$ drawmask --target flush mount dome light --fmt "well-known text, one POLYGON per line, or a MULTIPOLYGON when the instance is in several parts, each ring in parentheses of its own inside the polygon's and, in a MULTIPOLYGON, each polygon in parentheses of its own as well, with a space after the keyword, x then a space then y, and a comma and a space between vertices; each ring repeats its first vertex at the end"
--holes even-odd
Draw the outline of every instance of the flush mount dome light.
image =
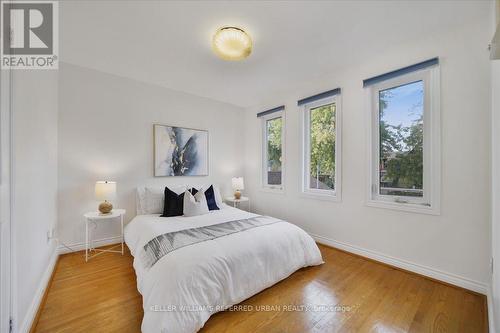
POLYGON ((213 37, 212 46, 215 53, 221 58, 225 60, 242 60, 249 56, 252 50, 252 41, 249 35, 242 29, 235 27, 223 27, 218 30, 213 37))

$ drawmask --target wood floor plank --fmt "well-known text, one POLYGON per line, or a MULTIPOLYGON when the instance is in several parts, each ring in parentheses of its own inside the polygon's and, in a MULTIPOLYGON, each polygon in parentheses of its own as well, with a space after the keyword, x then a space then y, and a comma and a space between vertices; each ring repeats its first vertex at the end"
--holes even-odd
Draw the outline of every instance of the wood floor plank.
MULTIPOLYGON (((320 266, 301 269, 286 279, 241 303, 253 311, 225 311, 212 316, 201 331, 205 333, 262 332, 268 333, 297 332, 448 332, 478 333, 488 332, 486 298, 482 295, 432 280, 332 248, 320 245, 325 264, 320 266)), ((141 295, 137 292, 136 277, 132 265, 133 259, 127 249, 125 256, 106 253, 85 263, 82 252, 62 255, 58 263, 34 332, 45 333, 139 332, 143 315, 141 295)))

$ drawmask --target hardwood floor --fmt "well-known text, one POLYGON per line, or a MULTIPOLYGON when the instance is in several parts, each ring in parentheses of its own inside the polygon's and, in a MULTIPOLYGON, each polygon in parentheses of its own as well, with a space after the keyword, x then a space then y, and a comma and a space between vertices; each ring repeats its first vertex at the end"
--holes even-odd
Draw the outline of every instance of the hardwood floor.
MULTIPOLYGON (((302 269, 283 281, 243 302, 249 312, 239 311, 225 311, 212 316, 201 331, 205 333, 236 332, 383 332, 488 332, 486 300, 484 296, 403 271, 325 246, 319 246, 325 261, 324 265, 302 269), (344 311, 291 311, 301 310, 300 305, 344 305, 344 311)), ((81 252, 61 256, 37 324, 33 331, 40 332, 139 332, 143 313, 141 295, 137 292, 135 273, 132 266, 132 258, 128 251, 125 256, 106 253, 97 257, 86 263, 81 252)))

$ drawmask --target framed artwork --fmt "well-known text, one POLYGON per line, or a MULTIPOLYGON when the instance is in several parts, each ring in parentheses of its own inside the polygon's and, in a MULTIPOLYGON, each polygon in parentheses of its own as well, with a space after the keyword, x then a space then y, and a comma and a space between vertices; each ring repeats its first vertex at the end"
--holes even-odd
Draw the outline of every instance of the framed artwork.
POLYGON ((196 129, 178 127, 158 124, 153 124, 154 142, 154 177, 175 176, 208 176, 208 131, 196 129))

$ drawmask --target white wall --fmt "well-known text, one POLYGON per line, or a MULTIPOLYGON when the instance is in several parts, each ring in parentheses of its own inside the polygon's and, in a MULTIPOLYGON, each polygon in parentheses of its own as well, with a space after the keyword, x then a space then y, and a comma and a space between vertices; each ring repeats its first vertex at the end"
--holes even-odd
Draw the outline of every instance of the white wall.
MULTIPOLYGON (((493 273, 491 281, 492 285, 492 301, 489 306, 493 305, 493 309, 490 313, 493 317, 495 328, 500 329, 500 143, 500 60, 493 60, 491 64, 492 78, 491 76, 492 108, 492 224, 491 231, 492 245, 493 273)), ((500 1, 496 0, 496 15, 495 24, 500 30, 500 1)))
POLYGON ((492 150, 492 187, 492 237, 492 253, 494 269, 492 280, 493 300, 496 317, 495 327, 500 327, 500 316, 499 312, 500 308, 500 209, 500 147, 500 64, 500 60, 496 60, 492 62, 492 97, 493 102, 492 109, 492 141, 493 145, 492 150))
POLYGON ((248 186, 247 194, 252 198, 252 205, 257 211, 286 219, 317 235, 376 253, 461 277, 484 292, 489 281, 488 259, 490 255, 489 229, 490 211, 490 71, 487 46, 491 37, 490 23, 486 20, 451 32, 437 33, 423 40, 410 41, 379 54, 367 54, 365 62, 340 72, 324 75, 311 84, 304 84, 303 88, 282 96, 275 96, 246 112, 246 179, 248 186), (435 216, 366 207, 368 149, 366 133, 368 115, 365 105, 365 95, 362 86, 363 79, 424 60, 439 55, 441 64, 442 140, 442 212, 440 216, 435 216), (299 196, 301 158, 300 153, 300 109, 295 105, 298 99, 338 87, 342 88, 343 125, 342 132, 343 173, 342 178, 342 202, 338 203, 304 198, 299 196), (284 195, 260 192, 261 177, 261 125, 255 113, 282 104, 286 104, 286 132, 285 181, 286 191, 284 195))
POLYGON ((57 95, 57 71, 42 70, 38 71, 20 71, 14 71, 12 107, 13 118, 12 135, 13 153, 12 221, 14 232, 13 242, 14 270, 13 288, 14 292, 14 315, 16 327, 22 332, 29 330, 55 260, 55 241, 47 242, 47 230, 56 227, 57 215, 57 95))
MULTIPOLYGON (((96 210, 98 202, 94 198, 94 185, 96 180, 117 180, 118 196, 114 206, 127 209, 126 221, 130 220, 135 214, 135 199, 134 188, 140 184, 215 183, 220 184, 223 193, 230 194, 231 177, 243 174, 243 127, 244 111, 234 106, 145 83, 69 64, 65 63, 60 65, 59 124, 59 230, 61 240, 67 244, 77 244, 84 241, 83 213, 96 210), (157 123, 209 130, 209 177, 175 177, 153 178, 153 123, 157 123)), ((114 236, 118 231, 116 223, 108 227, 104 226, 93 237, 99 239, 114 236)))
POLYGON ((10 186, 11 178, 10 172, 11 158, 11 147, 10 142, 11 135, 10 116, 11 112, 10 107, 10 94, 11 96, 10 78, 11 72, 3 69, 0 73, 0 246, 0 332, 9 331, 9 319, 11 315, 10 306, 10 297, 11 293, 10 280, 10 265, 11 261, 10 246, 11 242, 10 238, 11 212, 10 194, 11 190, 10 186))

